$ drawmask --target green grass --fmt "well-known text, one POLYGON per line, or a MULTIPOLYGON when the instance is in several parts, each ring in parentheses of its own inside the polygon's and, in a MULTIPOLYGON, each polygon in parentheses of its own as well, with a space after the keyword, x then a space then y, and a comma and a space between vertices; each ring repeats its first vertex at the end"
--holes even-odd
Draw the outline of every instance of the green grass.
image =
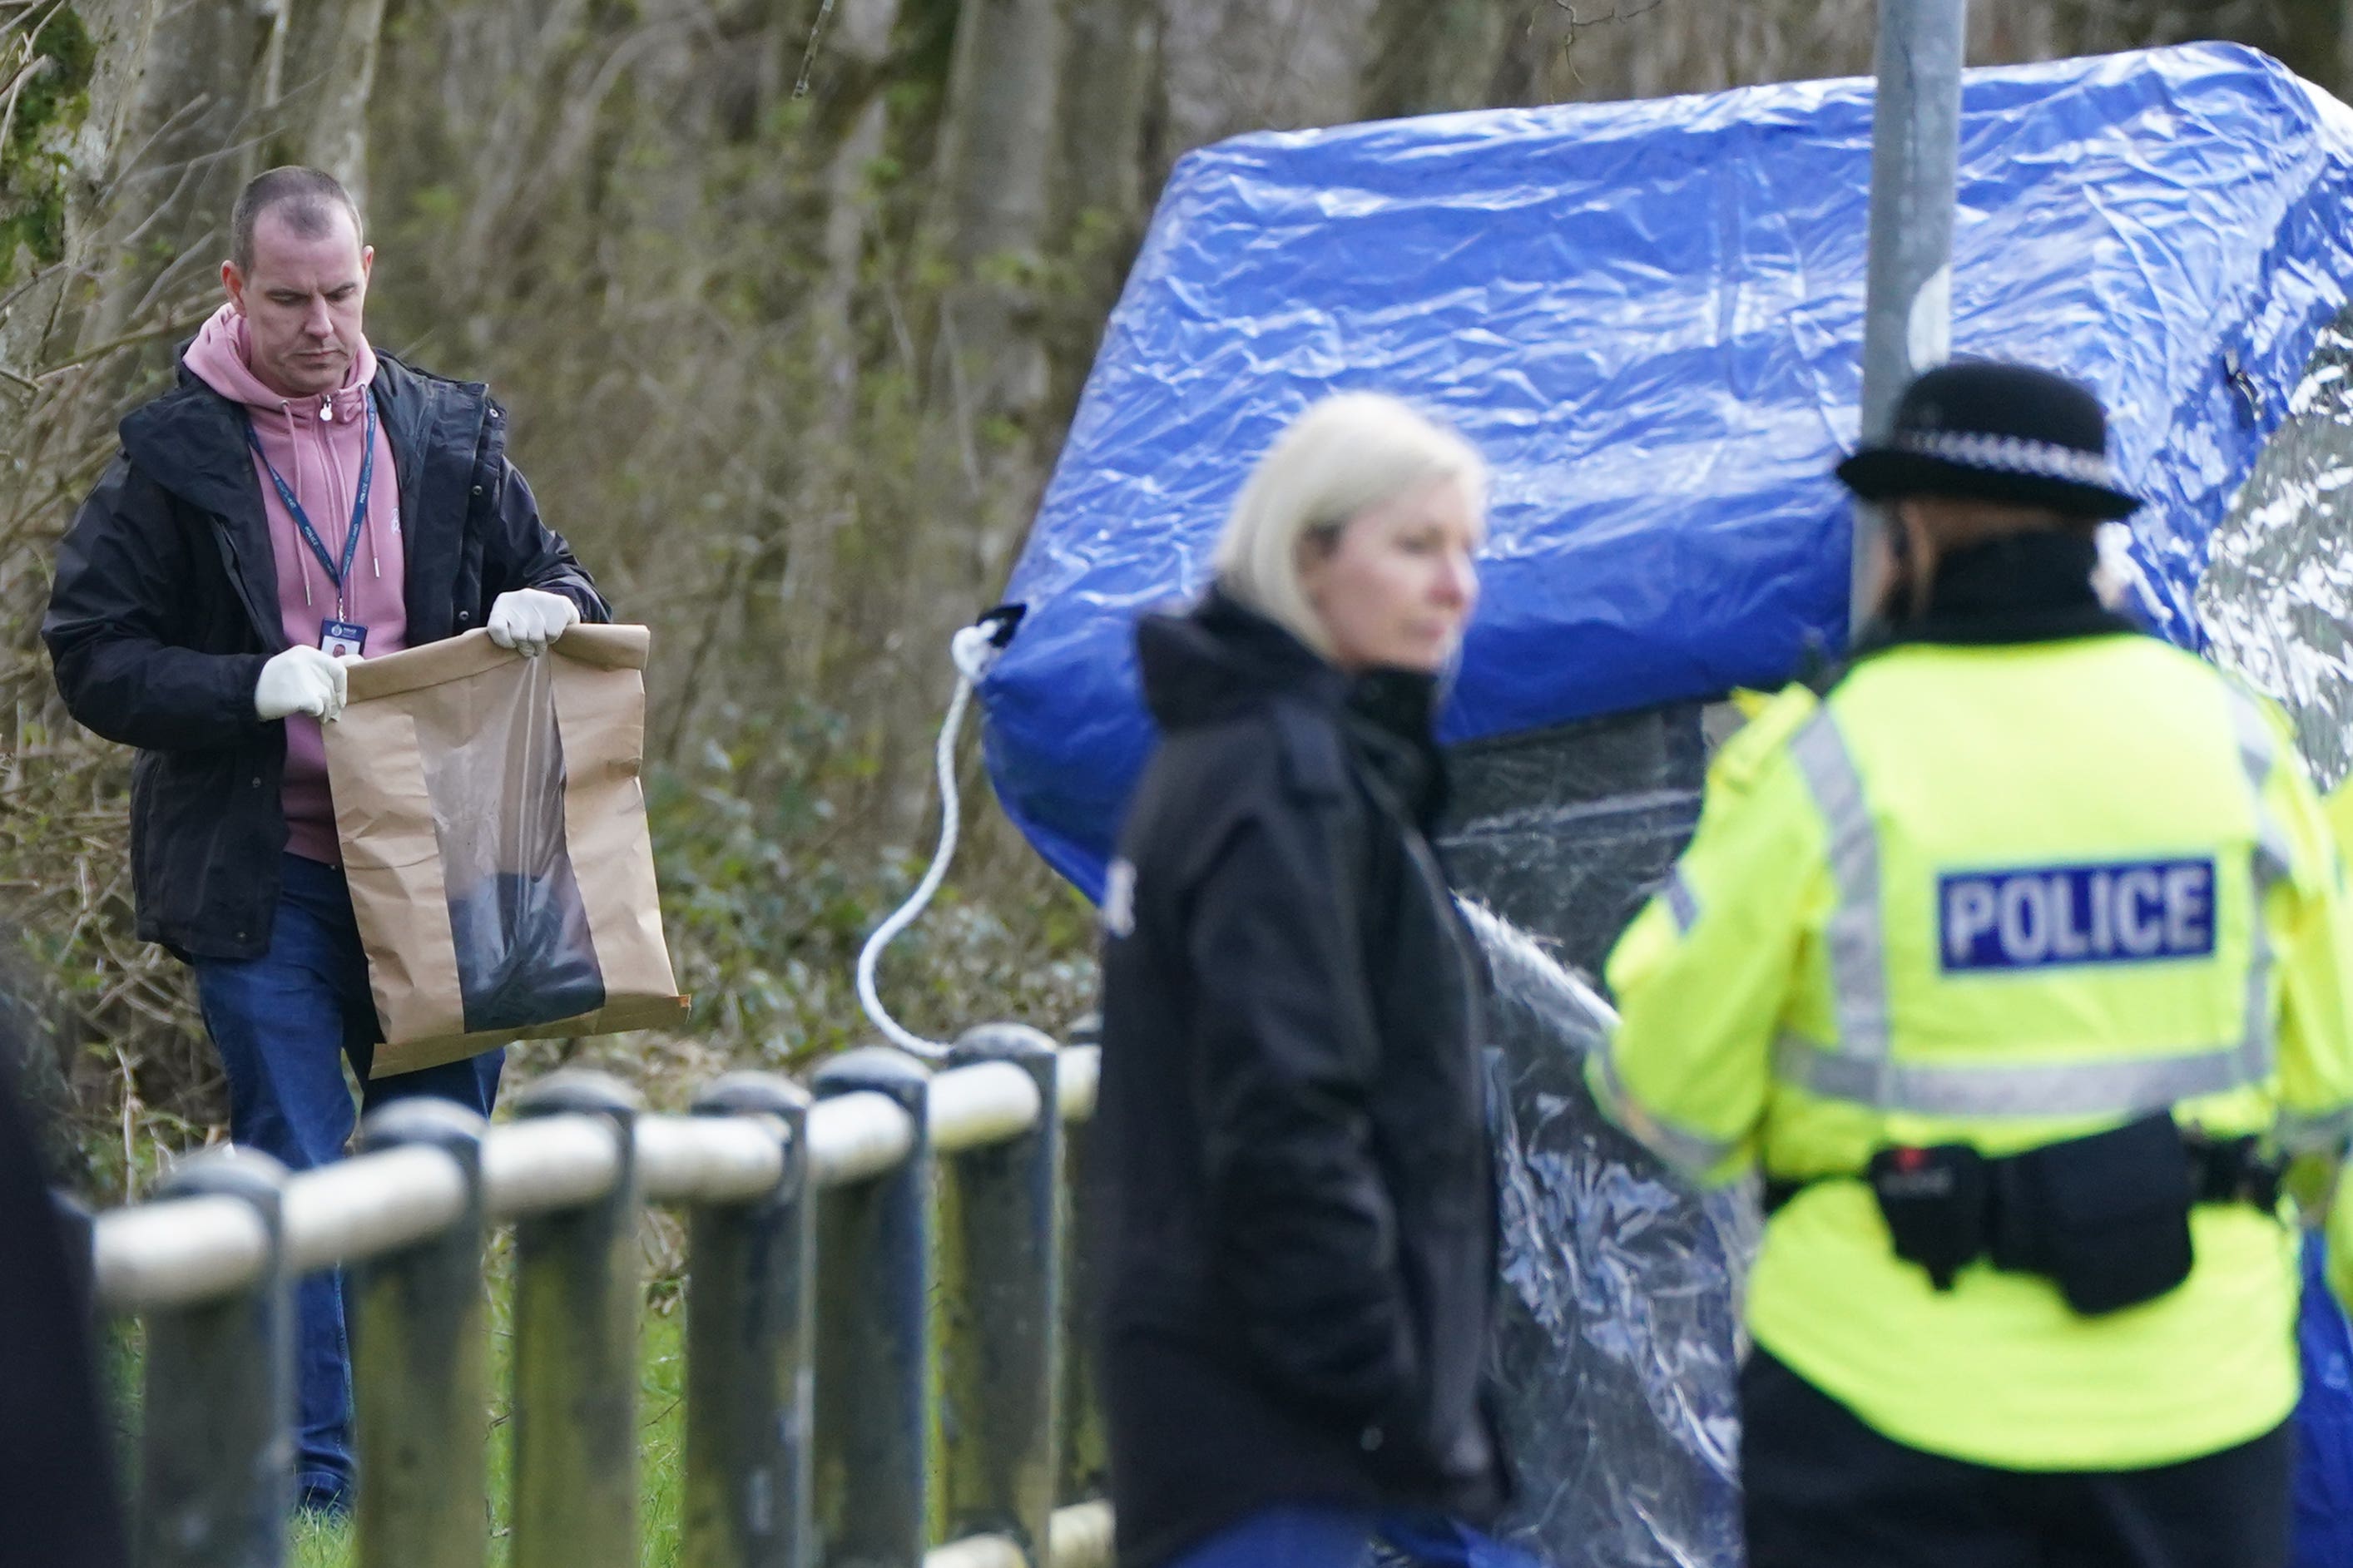
MULTIPOLYGON (((645 1568, 673 1568, 681 1560, 681 1501, 683 1490, 684 1392, 683 1302, 676 1290, 657 1287, 640 1329, 638 1476, 641 1563, 645 1568)), ((491 1407, 484 1414, 489 1441, 483 1499, 491 1568, 501 1568, 511 1561, 512 1423, 510 1397, 512 1338, 509 1246, 503 1237, 495 1247, 489 1280, 491 1407)), ((126 1484, 135 1486, 139 1339, 135 1327, 126 1325, 115 1334, 107 1373, 124 1436, 126 1484)), ((290 1532, 290 1562, 297 1568, 346 1568, 356 1562, 356 1547, 350 1526, 305 1516, 296 1519, 290 1532)))

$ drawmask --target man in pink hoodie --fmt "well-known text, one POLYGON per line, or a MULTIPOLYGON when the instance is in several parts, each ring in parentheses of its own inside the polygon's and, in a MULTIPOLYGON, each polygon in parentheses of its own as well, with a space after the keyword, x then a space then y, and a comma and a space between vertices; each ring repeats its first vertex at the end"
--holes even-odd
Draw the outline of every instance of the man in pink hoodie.
MULTIPOLYGON (((607 621, 610 611, 505 454, 505 415, 483 386, 431 377, 371 348, 362 321, 374 261, 355 205, 336 181, 315 169, 280 168, 256 178, 237 200, 222 307, 182 352, 178 384, 122 420, 121 447, 63 542, 44 633, 67 706, 90 730, 138 749, 132 773, 132 866, 139 931, 194 964, 205 1020, 230 1084, 230 1136, 301 1171, 340 1157, 355 1121, 342 1067, 348 1058, 366 1105, 413 1093, 446 1097, 489 1113, 501 1053, 382 1080, 369 1074, 378 1028, 340 860, 320 726, 340 714, 349 662, 481 628, 502 646, 536 655, 578 620, 607 621)), ((340 1279, 319 1275, 301 1285, 299 1501, 336 1512, 350 1506, 349 1376, 340 1279)))

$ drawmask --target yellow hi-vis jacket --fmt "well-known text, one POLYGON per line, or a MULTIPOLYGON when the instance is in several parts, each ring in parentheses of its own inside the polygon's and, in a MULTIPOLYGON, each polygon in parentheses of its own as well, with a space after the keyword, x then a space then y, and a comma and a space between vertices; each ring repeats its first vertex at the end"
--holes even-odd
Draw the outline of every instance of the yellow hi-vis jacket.
MULTIPOLYGON (((2340 1182, 2328 1212, 2326 1244, 2327 1272, 2331 1289, 2340 1307, 2353 1313, 2353 1182, 2340 1182)), ((2341 863, 2353 858, 2353 778, 2343 782, 2326 801, 2324 809, 2333 831, 2341 863)))
POLYGON ((2211 1452, 2261 1435, 2287 1417, 2297 1394, 2298 1239, 2292 1225, 2242 1203, 2195 1208, 2191 1276, 2163 1298, 2095 1319, 2075 1315, 2047 1279, 1969 1264, 1947 1293, 1896 1254, 1862 1172, 1879 1147, 1967 1142, 1995 1157, 2106 1129, 2163 1109, 2219 1136, 2276 1132, 2290 1148, 2340 1147, 2353 1115, 2353 1044, 2346 987, 2353 935, 2330 830, 2276 710, 2199 660, 2148 637, 2110 635, 2002 646, 1901 645, 1862 661, 1825 698, 1787 691, 1724 747, 1712 767, 1698 831, 1671 879, 1622 936, 1607 968, 1623 1023, 1588 1073, 1603 1108, 1663 1155, 1706 1179, 1727 1182, 1759 1163, 1770 1177, 1813 1181, 1770 1220, 1749 1283, 1747 1319, 1756 1342, 1886 1436, 1925 1451, 2013 1469, 2144 1468, 2211 1452))

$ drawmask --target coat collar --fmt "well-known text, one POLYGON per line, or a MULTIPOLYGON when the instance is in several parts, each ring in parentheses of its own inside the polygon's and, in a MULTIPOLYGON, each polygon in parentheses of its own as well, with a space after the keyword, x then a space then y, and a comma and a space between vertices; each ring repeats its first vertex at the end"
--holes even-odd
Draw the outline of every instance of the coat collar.
POLYGON ((1218 721, 1236 712, 1279 698, 1305 704, 1338 722, 1362 763, 1375 770, 1417 822, 1426 826, 1437 817, 1447 798, 1446 769, 1431 732, 1440 681, 1431 675, 1385 668, 1352 677, 1331 665, 1276 622, 1214 586, 1187 615, 1148 617, 1139 627, 1138 645, 1148 706, 1165 731, 1218 721))
MULTIPOLYGON (((215 521, 237 588, 265 648, 280 649, 286 642, 278 605, 277 568, 260 485, 241 424, 243 411, 182 365, 174 389, 127 414, 118 429, 127 458, 156 484, 215 521)), ((421 504, 427 457, 453 384, 419 375, 388 353, 378 353, 372 385, 397 479, 403 527, 409 536, 407 588, 414 617, 419 575, 445 558, 454 571, 455 551, 432 536, 442 519, 421 504)), ((475 398, 473 428, 479 435, 487 393, 475 398)))
MULTIPOLYGON (((118 431, 127 456, 151 479, 193 505, 236 525, 248 511, 256 521, 263 518, 259 481, 254 471, 238 406, 181 365, 174 389, 129 413, 118 431)), ((434 414, 431 384, 389 354, 378 353, 372 386, 406 496, 434 414)))
POLYGON ((2137 626, 2101 605, 2092 582, 2098 549, 2089 535, 2050 531, 2012 535, 1961 551, 1940 563, 1926 610, 1883 627, 1863 652, 1905 644, 1985 646, 2034 643, 2097 636, 2137 634, 2137 626))

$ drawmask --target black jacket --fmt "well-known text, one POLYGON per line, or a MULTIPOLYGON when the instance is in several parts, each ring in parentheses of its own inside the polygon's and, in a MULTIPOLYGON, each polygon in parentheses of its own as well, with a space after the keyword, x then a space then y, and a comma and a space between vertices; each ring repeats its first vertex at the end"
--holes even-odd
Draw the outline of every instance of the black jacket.
POLYGON ((1428 733, 1431 682, 1397 674, 1350 681, 1270 622, 1216 595, 1190 617, 1146 620, 1138 636, 1146 693, 1163 739, 1140 784, 1106 893, 1103 1079, 1092 1180, 1104 1279, 1103 1372, 1121 1563, 1156 1563, 1256 1508, 1275 1502, 1434 1508, 1477 1521, 1493 1511, 1505 1488, 1481 1380, 1496 1270, 1496 1214, 1482 1068, 1482 979, 1423 830, 1443 800, 1443 766, 1428 733))
POLYGON ((0 1562, 77 1568, 121 1568, 128 1561, 114 1470, 111 1425, 101 1406, 94 1357, 87 1228, 69 1230, 49 1190, 29 1116, 15 1090, 19 1041, 11 1014, 26 1011, 0 975, 0 1562))
MULTIPOLYGON (((139 748, 132 773, 132 848, 138 934, 185 955, 243 960, 266 951, 287 834, 280 796, 285 722, 259 721, 252 703, 261 665, 286 647, 270 535, 239 408, 183 368, 175 389, 130 413, 120 425, 121 446, 64 538, 43 633, 67 707, 79 722, 106 738, 139 748)), ((528 486, 505 456, 505 416, 482 386, 422 374, 381 353, 373 385, 396 469, 406 558, 405 590, 410 644, 418 646, 482 626, 500 593, 530 586, 566 594, 588 621, 608 621, 609 610, 562 539, 543 525, 528 486)))

